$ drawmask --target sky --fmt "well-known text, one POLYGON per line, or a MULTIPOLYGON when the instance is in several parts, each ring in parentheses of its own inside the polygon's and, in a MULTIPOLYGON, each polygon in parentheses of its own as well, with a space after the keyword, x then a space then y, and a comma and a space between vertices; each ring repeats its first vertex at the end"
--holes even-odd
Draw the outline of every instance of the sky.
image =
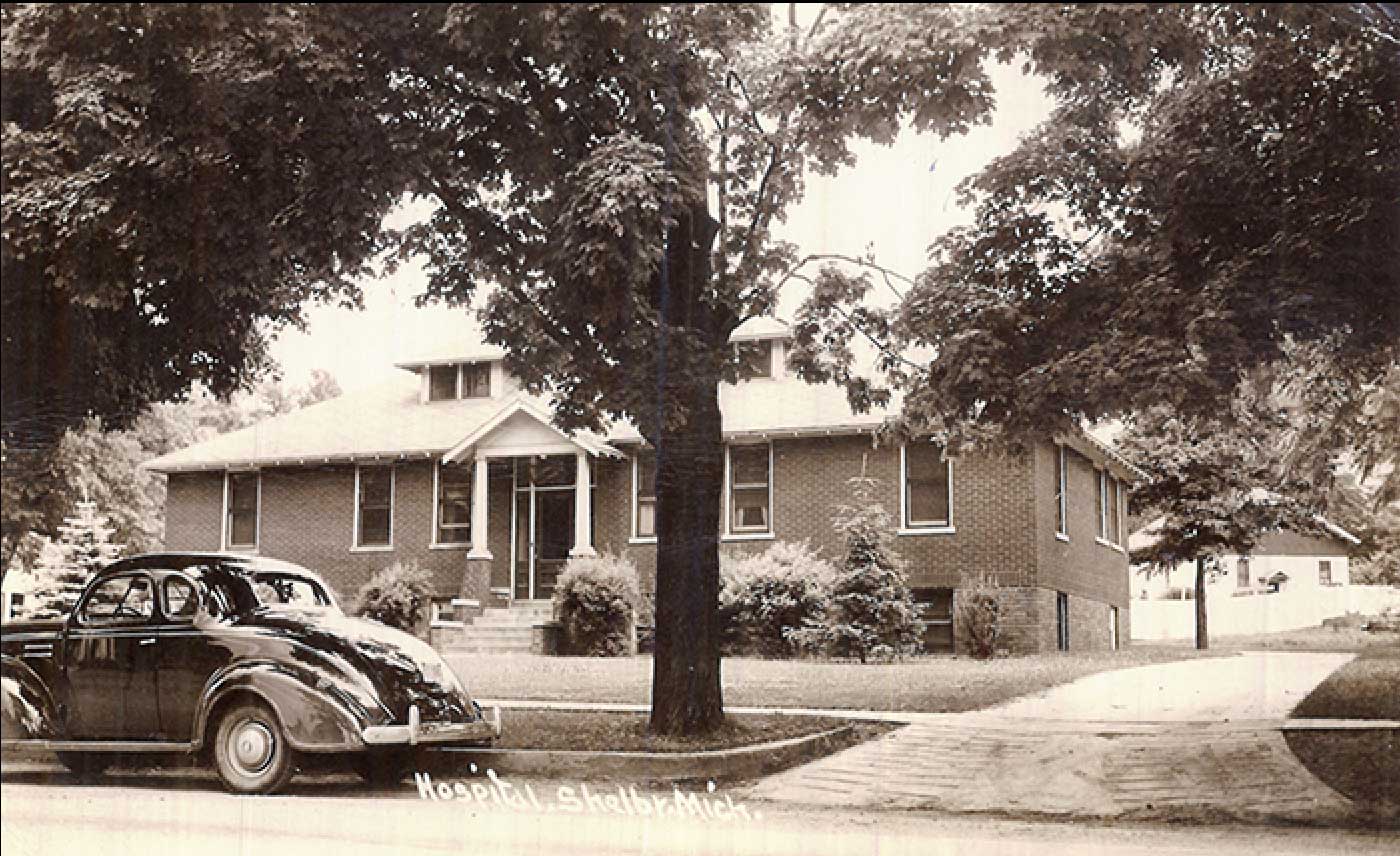
MULTIPOLYGON (((803 252, 861 255, 872 245, 879 264, 912 277, 924 270, 927 247, 948 229, 968 222, 970 214, 957 206, 955 188, 961 180, 1012 149, 1018 139, 1048 116, 1052 104, 1037 82, 1008 65, 991 70, 998 103, 992 123, 944 140, 907 131, 888 147, 863 142, 854 147, 858 163, 830 177, 808 176, 806 197, 789 211, 788 221, 777 229, 778 237, 795 242, 803 252)), ((288 384, 306 384, 313 369, 329 370, 346 392, 378 384, 395 376, 393 363, 474 323, 464 309, 416 308, 413 299, 424 291, 426 279, 421 264, 405 264, 393 276, 362 281, 364 309, 359 311, 320 305, 308 306, 306 331, 285 330, 274 339, 271 350, 288 384)), ((789 316, 804 297, 801 283, 789 283, 779 301, 778 317, 789 316)), ((430 210, 422 203, 404 208, 390 219, 396 227, 430 210)))

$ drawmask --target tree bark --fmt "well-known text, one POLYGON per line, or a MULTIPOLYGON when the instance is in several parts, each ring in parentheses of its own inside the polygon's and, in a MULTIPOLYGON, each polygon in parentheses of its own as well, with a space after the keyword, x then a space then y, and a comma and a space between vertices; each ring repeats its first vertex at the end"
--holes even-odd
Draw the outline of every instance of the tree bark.
POLYGON ((719 370, 715 355, 727 347, 732 318, 707 297, 712 289, 710 253, 717 225, 700 202, 678 213, 676 226, 667 237, 666 254, 656 281, 655 303, 668 329, 685 329, 687 342, 661 340, 656 353, 656 423, 651 437, 657 452, 657 509, 656 630, 650 727, 653 732, 670 735, 703 734, 717 729, 725 722, 720 678, 719 577, 718 546, 724 454, 721 415, 718 402, 719 370), (678 411, 683 418, 669 418, 678 411))
POLYGON ((674 735, 707 733, 722 725, 724 717, 721 687, 718 606, 719 584, 718 539, 723 473, 723 446, 716 384, 696 379, 689 422, 682 430, 663 434, 657 445, 657 523, 656 636, 650 728, 655 732, 674 735))
POLYGON ((1205 557, 1197 557, 1196 562, 1195 595, 1195 614, 1196 619, 1195 636, 1195 647, 1199 650, 1208 650, 1208 636, 1206 590, 1205 586, 1206 578, 1205 557))

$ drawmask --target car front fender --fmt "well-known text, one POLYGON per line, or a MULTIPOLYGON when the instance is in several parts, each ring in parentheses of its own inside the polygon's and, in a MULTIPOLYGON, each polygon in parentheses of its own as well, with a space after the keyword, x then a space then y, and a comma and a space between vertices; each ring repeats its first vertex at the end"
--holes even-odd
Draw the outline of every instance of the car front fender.
POLYGON ((44 682, 31 668, 15 657, 3 656, 0 660, 0 740, 50 740, 61 738, 61 724, 52 694, 44 682))
POLYGON ((195 730, 196 746, 201 745, 211 723, 210 718, 224 701, 237 694, 255 696, 272 708, 292 746, 302 752, 326 752, 351 751, 365 748, 361 734, 371 720, 370 712, 345 689, 343 678, 316 670, 298 670, 276 662, 244 662, 233 666, 213 676, 207 684, 196 713, 195 730))

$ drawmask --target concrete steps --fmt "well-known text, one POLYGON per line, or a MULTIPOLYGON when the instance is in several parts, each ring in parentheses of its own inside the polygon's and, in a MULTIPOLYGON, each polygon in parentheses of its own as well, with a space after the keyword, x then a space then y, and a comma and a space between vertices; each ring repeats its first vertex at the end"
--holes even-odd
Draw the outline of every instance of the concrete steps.
POLYGON ((444 637, 440 646, 444 652, 457 653, 527 653, 531 652, 535 626, 552 621, 552 602, 518 603, 506 608, 488 608, 479 616, 444 637))

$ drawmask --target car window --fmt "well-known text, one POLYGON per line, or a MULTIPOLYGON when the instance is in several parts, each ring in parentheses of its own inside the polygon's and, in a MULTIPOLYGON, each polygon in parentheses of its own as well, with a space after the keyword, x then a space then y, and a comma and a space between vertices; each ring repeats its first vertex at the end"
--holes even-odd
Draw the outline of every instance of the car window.
POLYGON ((331 601, 319 585, 312 580, 300 577, 271 573, 260 573, 255 576, 253 589, 262 605, 288 605, 300 607, 322 607, 329 606, 331 601))
POLYGON ((143 623, 150 619, 155 608, 150 580, 144 576, 120 576, 106 580, 93 590, 82 608, 81 619, 84 623, 103 625, 113 625, 143 623))
POLYGON ((184 577, 172 576, 166 578, 163 584, 164 604, 164 612, 167 618, 178 621, 189 621, 193 619, 198 607, 198 593, 193 583, 184 577))

